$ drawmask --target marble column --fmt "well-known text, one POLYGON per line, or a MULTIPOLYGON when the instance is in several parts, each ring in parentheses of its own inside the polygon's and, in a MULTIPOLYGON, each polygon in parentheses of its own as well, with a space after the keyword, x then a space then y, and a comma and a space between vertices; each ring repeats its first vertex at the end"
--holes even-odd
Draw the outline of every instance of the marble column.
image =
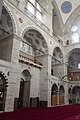
POLYGON ((14 107, 14 101, 16 97, 18 98, 19 97, 18 82, 19 78, 18 77, 18 65, 19 53, 20 41, 18 37, 17 36, 13 36, 13 42, 12 51, 11 58, 10 69, 8 79, 8 85, 6 99, 5 107, 5 111, 13 111, 14 107))
POLYGON ((59 91, 57 91, 57 105, 59 105, 59 91))
POLYGON ((3 4, 3 0, 0 0, 0 20, 1 20, 2 8, 3 4))
POLYGON ((47 55, 46 55, 42 58, 43 60, 43 69, 41 70, 41 74, 40 87, 40 100, 43 101, 47 102, 47 106, 51 106, 51 92, 50 83, 51 69, 51 56, 47 55))

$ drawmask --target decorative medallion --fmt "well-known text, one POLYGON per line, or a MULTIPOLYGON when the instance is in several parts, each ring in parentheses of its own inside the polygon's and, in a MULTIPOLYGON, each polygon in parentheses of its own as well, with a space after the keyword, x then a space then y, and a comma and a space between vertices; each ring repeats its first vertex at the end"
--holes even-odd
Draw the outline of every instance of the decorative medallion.
POLYGON ((67 13, 71 12, 72 8, 72 4, 68 1, 66 1, 62 3, 61 7, 61 11, 66 14, 69 14, 67 13))
POLYGON ((21 18, 19 18, 19 22, 22 23, 23 23, 23 19, 21 18))

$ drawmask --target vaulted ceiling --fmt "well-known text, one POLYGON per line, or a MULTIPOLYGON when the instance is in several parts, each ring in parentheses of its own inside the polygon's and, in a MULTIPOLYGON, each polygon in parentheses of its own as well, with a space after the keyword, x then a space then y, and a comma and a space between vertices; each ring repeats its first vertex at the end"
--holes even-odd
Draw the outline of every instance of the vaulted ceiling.
MULTIPOLYGON (((44 7, 50 4, 50 2, 52 2, 54 6, 52 7, 56 7, 57 10, 60 14, 64 25, 68 19, 73 12, 80 4, 80 0, 36 0, 44 7), (65 12, 64 14, 61 10, 61 7, 64 2, 66 2, 66 1, 70 2, 72 6, 72 8, 70 12, 65 14, 65 12)), ((65 9, 70 9, 69 6, 70 8, 69 4, 67 7, 65 4, 65 9)))

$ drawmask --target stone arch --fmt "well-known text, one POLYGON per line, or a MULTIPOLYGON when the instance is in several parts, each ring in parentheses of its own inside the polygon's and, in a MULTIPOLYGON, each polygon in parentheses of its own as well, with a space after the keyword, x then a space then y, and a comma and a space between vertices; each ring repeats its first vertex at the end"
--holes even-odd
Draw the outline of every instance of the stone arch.
POLYGON ((69 31, 72 25, 75 20, 80 14, 80 5, 75 9, 74 10, 71 14, 67 20, 65 24, 65 26, 64 30, 65 30, 69 31))
MULTIPOLYGON (((63 55, 64 56, 64 52, 63 52, 63 49, 59 45, 56 45, 53 47, 53 50, 52 50, 52 56, 55 49, 58 47, 59 47, 63 55)), ((64 58, 64 57, 63 58, 64 58)))
POLYGON ((56 83, 55 82, 52 86, 52 94, 54 94, 54 90, 56 90, 56 93, 58 91, 58 87, 56 83))
MULTIPOLYGON (((29 26, 26 26, 22 31, 20 35, 22 39, 26 31, 28 31, 30 29, 35 29, 35 30, 40 32, 43 37, 45 36, 43 34, 39 29, 32 25, 27 25, 29 26)), ((44 39, 45 39, 46 38, 44 38, 44 39)))
MULTIPOLYGON (((80 13, 79 15, 80 11, 80 4, 78 7, 74 9, 74 10, 70 15, 67 20, 64 27, 64 32, 65 44, 67 45, 75 43, 74 41, 76 40, 72 40, 72 35, 75 35, 73 34, 78 33, 76 34, 80 36, 79 32, 77 30, 77 32, 72 32, 71 29, 72 26, 75 25, 75 20, 76 22, 77 18, 80 18, 80 13)), ((77 42, 79 42, 79 38, 78 37, 77 42)))
POLYGON ((72 103, 80 103, 80 86, 74 86, 72 90, 72 103))
POLYGON ((59 104, 64 104, 64 92, 65 94, 64 86, 62 84, 59 88, 59 104))
POLYGON ((41 34, 45 41, 47 45, 48 50, 49 49, 48 44, 44 35, 41 30, 40 30, 34 26, 32 25, 28 25, 30 26, 26 26, 23 30, 20 35, 21 38, 23 38, 25 33, 26 32, 31 29, 33 29, 37 31, 41 34))
POLYGON ((22 71, 22 74, 20 84, 19 97, 20 107, 29 107, 30 105, 30 89, 31 77, 31 73, 26 69, 22 71))
POLYGON ((7 3, 3 2, 3 5, 7 11, 10 16, 11 20, 12 20, 13 28, 13 33, 16 34, 17 32, 17 30, 16 25, 17 27, 14 16, 9 8, 6 4, 7 3))
MULTIPOLYGON (((29 68, 27 67, 28 68, 25 67, 21 69, 21 75, 22 75, 23 71, 25 71, 25 70, 29 72, 29 73, 31 77, 31 72, 29 68)), ((23 76, 21 76, 19 76, 21 77, 23 76)))
MULTIPOLYGON (((21 36, 22 40, 23 39, 25 34, 31 30, 33 30, 39 33, 42 37, 43 38, 39 41, 41 42, 42 40, 42 44, 44 41, 45 45, 43 46, 45 49, 46 53, 48 53, 49 49, 48 51, 48 46, 47 42, 44 37, 43 33, 35 27, 33 26, 29 26, 25 27, 20 36, 21 36), (46 44, 46 48, 45 46, 46 44)), ((30 37, 32 36, 28 36, 30 37)), ((32 39, 33 38, 31 38, 31 39, 32 39)), ((36 47, 36 46, 35 45, 35 47, 36 47)), ((45 53, 45 52, 44 51, 44 53, 45 53)))
POLYGON ((78 46, 74 45, 73 47, 69 48, 69 50, 67 54, 67 61, 69 57, 74 49, 80 49, 80 44, 76 45, 78 46))
POLYGON ((79 44, 71 45, 71 48, 70 46, 68 50, 67 51, 66 56, 66 60, 67 62, 70 55, 71 55, 71 51, 73 51, 75 49, 79 49, 80 48, 80 44, 78 43, 79 44))
POLYGON ((22 78, 25 82, 29 76, 30 79, 29 80, 31 79, 31 75, 29 71, 26 69, 22 72, 22 78), (26 78, 26 79, 25 80, 25 78, 26 78))
POLYGON ((71 50, 68 55, 68 68, 67 73, 69 76, 69 78, 67 79, 75 81, 76 80, 80 80, 80 73, 78 72, 80 68, 80 48, 75 48, 71 50))
POLYGON ((51 60, 51 75, 53 75, 57 77, 63 76, 62 75, 61 71, 60 73, 61 69, 63 69, 63 66, 61 66, 61 62, 62 64, 64 62, 64 58, 63 53, 60 47, 59 46, 55 46, 53 52, 53 54, 51 60), (59 72, 59 70, 60 70, 60 71, 59 72))
MULTIPOLYGON (((65 91, 65 90, 63 85, 60 85, 59 90, 62 90, 60 91, 64 93, 65 91)), ((61 94, 62 94, 62 93, 61 92, 61 94)))
POLYGON ((12 51, 11 52, 13 45, 12 46, 13 42, 13 35, 16 34, 16 29, 15 24, 12 13, 10 11, 5 3, 4 2, 1 13, 1 18, 0 25, 2 29, 1 31, 0 29, 0 38, 1 42, 0 47, 0 51, 3 51, 1 52, 0 53, 0 59, 8 61, 11 61, 11 57, 12 51), (7 39, 7 43, 6 41, 7 39))
MULTIPOLYGON (((53 54, 52 52, 53 55, 51 55, 55 58, 54 52, 58 50, 56 49, 59 49, 58 53, 59 51, 61 56, 62 54, 61 58, 62 56, 62 61, 61 61, 62 63, 64 59, 63 55, 64 55, 62 50, 59 46, 55 46, 53 50, 53 54)), ((58 57, 60 57, 59 55, 58 57)), ((56 59, 58 59, 57 57, 56 59)))
POLYGON ((78 53, 79 55, 80 53, 79 54, 80 49, 80 48, 75 48, 73 49, 69 52, 67 57, 69 61, 69 57, 73 54, 75 54, 77 56, 78 53))
POLYGON ((51 91, 51 105, 57 105, 58 103, 57 94, 58 90, 58 86, 54 83, 52 86, 51 91))

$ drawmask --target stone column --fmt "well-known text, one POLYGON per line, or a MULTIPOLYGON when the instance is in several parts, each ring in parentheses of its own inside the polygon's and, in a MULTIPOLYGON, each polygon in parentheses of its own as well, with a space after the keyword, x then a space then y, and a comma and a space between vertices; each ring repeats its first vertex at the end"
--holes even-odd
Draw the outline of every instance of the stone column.
POLYGON ((20 44, 21 40, 20 37, 19 37, 16 35, 14 35, 13 43, 12 54, 11 58, 11 62, 15 64, 15 67, 17 65, 19 57, 20 44))
POLYGON ((5 111, 13 111, 14 107, 14 101, 16 90, 16 81, 17 75, 16 71, 14 72, 15 71, 10 71, 9 75, 8 82, 7 94, 6 98, 5 111))
MULTIPOLYGON (((68 61, 67 55, 67 51, 65 49, 64 60, 64 75, 67 75, 67 71, 68 61)), ((65 79, 68 80, 67 77, 69 76, 66 76, 65 79)))
POLYGON ((9 73, 8 82, 7 94, 6 98, 5 111, 13 111, 14 107, 14 100, 17 96, 18 99, 19 95, 18 84, 19 84, 18 71, 18 63, 19 53, 20 41, 18 37, 16 36, 14 36, 13 41, 12 51, 11 60, 11 64, 9 73))
POLYGON ((57 91, 57 103, 59 106, 59 91, 57 91))
POLYGON ((65 93, 64 100, 65 104, 69 104, 68 93, 68 83, 66 81, 65 86, 65 93))
POLYGON ((51 56, 50 55, 46 55, 42 58, 43 60, 43 69, 41 70, 41 74, 40 87, 40 101, 45 102, 44 104, 47 103, 47 106, 51 106, 51 92, 50 83, 51 69, 51 56))
POLYGON ((2 10, 3 0, 0 0, 0 21, 1 19, 2 10))

